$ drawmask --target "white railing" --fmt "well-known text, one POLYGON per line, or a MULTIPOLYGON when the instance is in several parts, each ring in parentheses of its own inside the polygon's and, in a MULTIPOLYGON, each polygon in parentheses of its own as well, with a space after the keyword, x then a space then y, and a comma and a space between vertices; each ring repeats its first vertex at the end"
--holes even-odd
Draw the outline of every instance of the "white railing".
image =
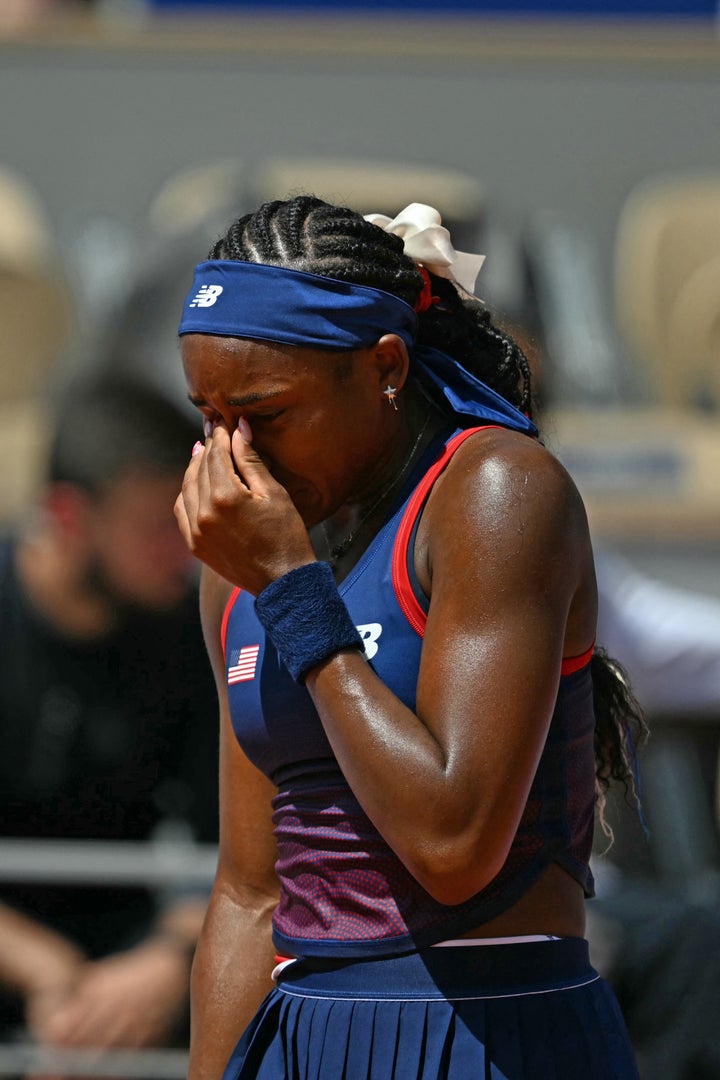
POLYGON ((92 1050, 83 1051, 49 1050, 26 1044, 0 1044, 0 1077, 36 1076, 49 1075, 67 1078, 98 1077, 119 1078, 126 1080, 186 1080, 188 1057, 186 1051, 154 1049, 97 1052, 92 1050))
POLYGON ((217 860, 217 848, 213 845, 202 845, 185 842, 68 841, 11 838, 0 840, 0 881, 29 882, 52 882, 56 884, 111 884, 130 885, 143 884, 149 887, 177 884, 211 885, 217 860))
MULTIPOLYGON (((84 885, 144 885, 150 888, 199 886, 210 887, 218 858, 216 846, 164 840, 155 842, 64 841, 63 840, 0 839, 0 881, 84 885)), ((174 1049, 115 1050, 111 1051, 50 1049, 27 1042, 0 1043, 0 1078, 49 1074, 71 1078, 93 1077, 122 1078, 126 1080, 183 1080, 187 1075, 187 1052, 174 1049)))

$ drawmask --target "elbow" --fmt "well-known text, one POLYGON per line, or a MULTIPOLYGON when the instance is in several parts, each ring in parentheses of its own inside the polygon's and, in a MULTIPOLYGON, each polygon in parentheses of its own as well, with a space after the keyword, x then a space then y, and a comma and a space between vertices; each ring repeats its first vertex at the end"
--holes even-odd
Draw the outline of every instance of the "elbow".
POLYGON ((499 873, 507 857, 508 849, 484 848, 478 845, 450 845, 446 844, 407 867, 429 895, 438 903, 448 906, 455 906, 468 900, 484 889, 499 873))
POLYGON ((464 871, 453 874, 436 874, 431 877, 427 877, 420 882, 427 893, 437 902, 446 906, 454 906, 464 903, 483 890, 495 878, 495 873, 468 873, 464 871))

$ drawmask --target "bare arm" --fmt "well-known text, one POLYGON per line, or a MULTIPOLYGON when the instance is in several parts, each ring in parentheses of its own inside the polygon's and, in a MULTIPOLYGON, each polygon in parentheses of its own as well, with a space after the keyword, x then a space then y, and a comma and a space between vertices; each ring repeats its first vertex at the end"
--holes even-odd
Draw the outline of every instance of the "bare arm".
POLYGON ((65 987, 73 981, 85 958, 80 948, 66 938, 24 914, 0 902, 0 981, 27 999, 36 993, 60 986, 65 987))
POLYGON ((274 953, 271 940, 271 916, 277 901, 278 888, 274 868, 276 854, 271 821, 271 801, 276 789, 253 767, 239 748, 229 721, 224 663, 220 640, 220 622, 229 590, 226 583, 207 571, 203 576, 202 609, 206 638, 218 686, 221 717, 220 764, 220 839, 218 871, 193 966, 191 988, 191 1055, 189 1080, 218 1080, 238 1039, 270 987, 274 953))
POLYGON ((206 905, 202 899, 186 897, 175 901, 165 909, 150 935, 133 947, 78 966, 70 985, 37 995, 28 1004, 28 1019, 37 1037, 49 1045, 99 1048, 156 1046, 165 1044, 173 1033, 187 1003, 189 987, 190 959, 201 928, 206 905))
POLYGON ((431 598, 419 676, 416 714, 401 705, 356 654, 342 652, 314 670, 306 680, 340 765, 367 813, 415 877, 442 903, 459 903, 485 886, 502 867, 515 834, 546 737, 555 702, 562 656, 583 652, 593 641, 594 613, 591 558, 582 505, 567 475, 539 446, 519 436, 489 432, 473 438, 440 483, 428 506, 418 539, 419 571, 431 598))
MULTIPOLYGON (((339 653, 311 671, 306 682, 339 763, 365 811, 414 876, 441 902, 458 903, 486 885, 502 866, 520 819, 551 719, 563 655, 578 655, 592 643, 595 630, 595 592, 591 553, 583 507, 572 482, 560 465, 536 442, 505 430, 480 431, 461 448, 432 494, 418 537, 415 566, 431 597, 414 713, 398 700, 357 653, 339 653)), ((204 455, 188 469, 184 491, 187 533, 197 553, 226 577, 256 592, 287 570, 311 560, 301 520, 251 446, 219 427, 204 455)))

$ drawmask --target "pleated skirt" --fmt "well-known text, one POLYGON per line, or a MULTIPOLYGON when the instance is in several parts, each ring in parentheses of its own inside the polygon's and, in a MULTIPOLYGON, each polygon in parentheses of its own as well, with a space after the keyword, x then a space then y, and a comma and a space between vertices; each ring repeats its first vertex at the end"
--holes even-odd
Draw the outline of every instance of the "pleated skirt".
POLYGON ((234 1051, 222 1080, 637 1080, 638 1075, 625 1025, 611 988, 590 965, 587 943, 580 938, 524 943, 435 947, 400 957, 345 961, 301 960, 285 967, 234 1051))

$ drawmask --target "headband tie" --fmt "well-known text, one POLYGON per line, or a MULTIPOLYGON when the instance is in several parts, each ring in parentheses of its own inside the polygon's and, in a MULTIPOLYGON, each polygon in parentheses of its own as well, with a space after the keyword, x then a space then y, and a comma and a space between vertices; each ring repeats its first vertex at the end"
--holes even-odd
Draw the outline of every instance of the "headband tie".
POLYGON ((410 304, 382 290, 276 266, 232 260, 203 261, 196 267, 192 287, 185 301, 178 334, 182 335, 194 333, 250 339, 338 351, 373 346, 386 332, 398 335, 408 348, 412 368, 441 390, 453 411, 463 417, 497 423, 535 436, 536 426, 525 415, 443 352, 414 344, 418 318, 410 304))

